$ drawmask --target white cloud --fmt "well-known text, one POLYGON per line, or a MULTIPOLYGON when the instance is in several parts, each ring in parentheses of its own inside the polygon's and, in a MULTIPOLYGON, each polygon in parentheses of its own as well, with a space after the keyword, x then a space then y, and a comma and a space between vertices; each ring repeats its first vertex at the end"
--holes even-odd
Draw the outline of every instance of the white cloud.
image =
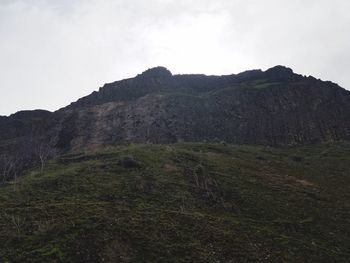
POLYGON ((0 114, 8 114, 21 109, 43 108, 53 110, 66 105, 72 101, 95 90, 104 83, 127 77, 131 77, 152 66, 163 65, 175 73, 230 74, 253 68, 267 68, 277 64, 289 65, 297 72, 331 80, 344 86, 350 88, 350 76, 347 71, 350 66, 350 36, 348 32, 350 25, 350 17, 347 13, 350 8, 350 2, 346 0, 297 0, 293 1, 281 0, 147 0, 74 0, 0 0, 0 105, 0 114))

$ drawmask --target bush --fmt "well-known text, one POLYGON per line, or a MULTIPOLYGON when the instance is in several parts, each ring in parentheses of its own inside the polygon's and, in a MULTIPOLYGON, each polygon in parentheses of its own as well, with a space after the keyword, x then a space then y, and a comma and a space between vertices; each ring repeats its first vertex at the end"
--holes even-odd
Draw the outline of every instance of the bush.
POLYGON ((122 166, 124 168, 140 168, 141 166, 141 164, 132 157, 128 156, 124 157, 120 160, 118 161, 118 165, 122 166))

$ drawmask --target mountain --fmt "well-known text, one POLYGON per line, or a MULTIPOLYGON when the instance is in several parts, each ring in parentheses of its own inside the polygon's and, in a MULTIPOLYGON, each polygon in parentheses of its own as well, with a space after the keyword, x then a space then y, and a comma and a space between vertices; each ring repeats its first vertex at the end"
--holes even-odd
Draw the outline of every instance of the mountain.
POLYGON ((94 149, 104 145, 123 143, 127 142, 144 143, 209 142, 222 141, 241 144, 299 144, 346 140, 350 140, 350 92, 331 82, 325 82, 317 79, 296 74, 289 68, 282 66, 277 66, 265 71, 253 70, 234 75, 218 76, 194 75, 174 75, 167 69, 163 67, 152 68, 132 78, 106 84, 96 92, 82 98, 68 106, 52 113, 35 111, 18 113, 6 118, 1 118, 1 139, 13 142, 23 139, 32 131, 49 140, 60 151, 65 152, 86 149, 94 149))
POLYGON ((350 167, 350 92, 333 83, 296 74, 289 68, 277 66, 265 71, 253 70, 234 75, 220 76, 192 75, 174 75, 164 67, 152 68, 135 77, 107 84, 95 92, 55 112, 39 110, 19 112, 7 117, 0 116, 0 262, 126 262, 347 262, 350 257, 349 175, 350 167))
POLYGON ((193 143, 167 145, 139 145, 119 146, 88 153, 62 156, 50 162, 43 172, 33 168, 17 181, 0 187, 0 261, 17 263, 48 262, 85 263, 113 262, 226 262, 348 262, 350 255, 350 205, 349 178, 350 164, 350 145, 339 143, 307 146, 279 147, 193 143))

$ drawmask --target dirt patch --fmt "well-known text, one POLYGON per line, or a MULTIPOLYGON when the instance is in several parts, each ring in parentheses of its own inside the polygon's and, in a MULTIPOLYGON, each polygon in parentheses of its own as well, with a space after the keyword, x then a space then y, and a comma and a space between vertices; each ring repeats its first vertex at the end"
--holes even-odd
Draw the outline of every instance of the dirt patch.
POLYGON ((306 180, 298 179, 296 179, 296 183, 297 182, 305 186, 310 186, 315 187, 316 185, 306 180))
POLYGON ((167 164, 164 165, 164 170, 167 172, 174 172, 178 171, 178 169, 175 165, 167 163, 167 164))

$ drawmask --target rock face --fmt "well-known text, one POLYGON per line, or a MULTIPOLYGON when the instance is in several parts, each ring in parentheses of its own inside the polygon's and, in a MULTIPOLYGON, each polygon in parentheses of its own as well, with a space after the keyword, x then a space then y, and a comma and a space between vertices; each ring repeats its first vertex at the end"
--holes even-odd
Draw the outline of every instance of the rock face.
POLYGON ((53 116, 51 112, 43 110, 35 110, 31 111, 20 111, 8 117, 0 116, 0 142, 9 139, 24 137, 28 135, 32 131, 39 128, 39 126, 45 126, 40 123, 42 122, 46 122, 49 117, 53 116))
MULTIPOLYGON (((170 71, 162 67, 150 69, 135 77, 107 84, 98 91, 80 99, 67 107, 43 117, 40 123, 32 124, 44 131, 42 136, 53 138, 58 149, 65 151, 92 148, 107 144, 128 142, 143 143, 172 143, 186 141, 225 141, 231 143, 264 144, 292 144, 311 143, 350 139, 350 92, 333 83, 295 74, 291 69, 281 66, 277 66, 266 71, 257 70, 247 71, 236 75, 218 76, 194 75, 172 75, 170 71)), ((1 139, 11 137, 10 133, 6 133, 7 125, 1 126, 1 139)), ((7 118, 1 117, 0 123, 6 122, 7 118)))

